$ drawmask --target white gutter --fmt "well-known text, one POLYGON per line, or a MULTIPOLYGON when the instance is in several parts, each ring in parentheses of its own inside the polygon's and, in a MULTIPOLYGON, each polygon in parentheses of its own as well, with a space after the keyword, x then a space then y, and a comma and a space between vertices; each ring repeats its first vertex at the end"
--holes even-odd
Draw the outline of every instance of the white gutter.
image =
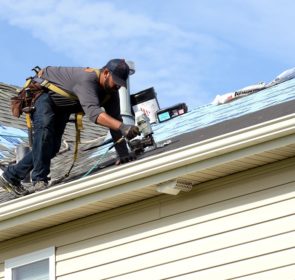
MULTIPOLYGON (((88 203, 99 201, 109 197, 162 182, 170 179, 225 162, 233 159, 233 152, 237 158, 272 149, 290 144, 295 143, 295 114, 283 117, 219 136, 174 150, 163 153, 123 165, 114 169, 104 171, 87 177, 54 187, 38 193, 1 204, 0 213, 0 221, 15 218, 22 215, 31 213, 35 211, 42 211, 44 215, 48 215, 50 207, 55 205, 58 214, 58 205, 68 203, 69 210, 74 207, 73 201, 80 203, 79 207, 88 203)), ((0 231, 3 223, 0 224, 0 231)))

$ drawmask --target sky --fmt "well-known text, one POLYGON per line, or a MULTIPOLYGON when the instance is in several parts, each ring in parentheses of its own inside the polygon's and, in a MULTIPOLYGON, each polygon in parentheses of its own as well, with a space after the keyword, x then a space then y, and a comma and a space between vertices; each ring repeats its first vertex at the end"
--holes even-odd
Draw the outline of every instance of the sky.
POLYGON ((132 94, 154 86, 160 107, 165 108, 184 102, 191 109, 211 103, 215 96, 234 91, 246 86, 262 82, 269 82, 282 72, 295 66, 294 60, 295 38, 292 31, 295 25, 295 1, 291 0, 162 0, 114 0, 110 1, 96 0, 44 0, 40 1, 30 0, 0 0, 0 32, 1 36, 0 47, 0 82, 21 86, 27 77, 32 75, 31 69, 35 66, 86 66, 99 68, 105 65, 107 61, 113 58, 122 58, 135 63, 136 73, 130 77, 130 90, 132 94))

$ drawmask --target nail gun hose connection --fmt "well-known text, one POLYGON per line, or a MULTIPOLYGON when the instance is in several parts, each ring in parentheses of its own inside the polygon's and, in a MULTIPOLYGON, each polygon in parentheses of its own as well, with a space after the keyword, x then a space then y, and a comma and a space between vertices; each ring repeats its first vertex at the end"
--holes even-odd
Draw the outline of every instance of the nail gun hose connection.
POLYGON ((103 155, 100 156, 100 157, 97 161, 82 177, 82 178, 88 176, 92 171, 98 167, 98 166, 107 155, 110 150, 117 144, 121 143, 121 142, 126 139, 125 138, 123 135, 122 137, 110 146, 103 155))
POLYGON ((126 140, 124 136, 123 136, 119 139, 108 148, 108 152, 110 150, 116 145, 120 143, 124 140, 126 140))

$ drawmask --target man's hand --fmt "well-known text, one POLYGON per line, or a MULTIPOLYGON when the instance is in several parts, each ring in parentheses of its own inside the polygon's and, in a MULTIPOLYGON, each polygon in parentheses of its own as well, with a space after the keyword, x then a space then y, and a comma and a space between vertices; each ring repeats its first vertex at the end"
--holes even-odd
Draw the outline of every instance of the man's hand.
POLYGON ((138 127, 133 125, 129 125, 122 123, 119 128, 123 136, 129 140, 130 140, 139 135, 140 135, 140 132, 138 127))
POLYGON ((132 152, 131 152, 128 154, 123 156, 119 156, 119 158, 116 162, 116 165, 124 164, 125 163, 136 160, 136 155, 132 152))

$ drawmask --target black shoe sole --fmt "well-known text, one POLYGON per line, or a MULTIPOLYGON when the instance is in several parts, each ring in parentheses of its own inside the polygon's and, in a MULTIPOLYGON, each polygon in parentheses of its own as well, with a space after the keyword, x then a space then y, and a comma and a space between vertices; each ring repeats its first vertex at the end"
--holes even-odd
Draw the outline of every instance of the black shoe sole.
POLYGON ((10 188, 9 188, 6 186, 1 186, 4 190, 5 191, 10 194, 14 196, 14 198, 17 198, 23 196, 21 195, 20 195, 15 192, 10 188))
POLYGON ((27 193, 26 194, 22 194, 15 192, 15 190, 8 185, 7 184, 1 177, 0 182, 1 180, 2 184, 0 186, 7 192, 14 195, 16 198, 19 197, 26 195, 27 193))

